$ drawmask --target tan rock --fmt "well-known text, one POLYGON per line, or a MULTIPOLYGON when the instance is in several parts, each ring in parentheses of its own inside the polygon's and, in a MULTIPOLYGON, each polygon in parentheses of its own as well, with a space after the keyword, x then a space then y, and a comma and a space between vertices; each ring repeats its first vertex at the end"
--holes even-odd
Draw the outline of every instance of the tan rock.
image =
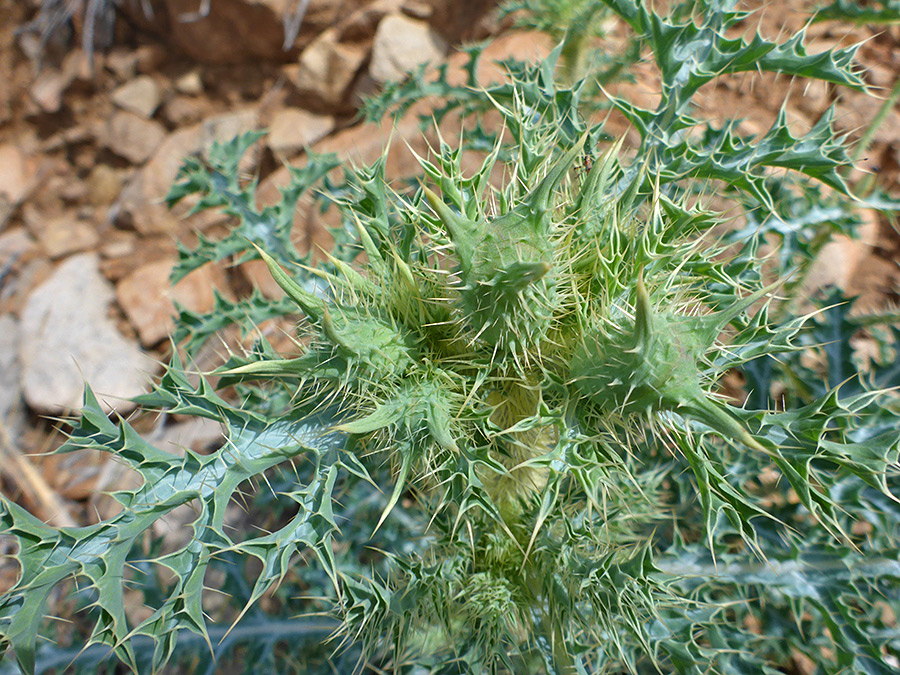
POLYGON ((266 139, 267 146, 278 156, 290 157, 306 147, 320 140, 333 130, 336 122, 332 116, 317 115, 298 108, 285 108, 275 113, 269 126, 269 133, 266 139))
POLYGON ((119 87, 112 92, 111 97, 113 103, 124 110, 131 112, 143 118, 148 119, 153 116, 161 101, 161 95, 159 87, 153 78, 148 75, 142 75, 119 87))
POLYGON ((122 110, 114 113, 107 123, 103 138, 104 145, 116 154, 134 164, 142 164, 152 156, 159 147, 166 135, 166 130, 161 124, 130 112, 122 110))
MULTIPOLYGON (((254 108, 239 110, 234 110, 207 118, 200 125, 199 151, 205 154, 215 142, 228 141, 240 134, 254 129, 259 126, 259 120, 258 111, 254 108)), ((254 154, 252 150, 248 155, 252 158, 254 154)))
POLYGON ((122 279, 132 273, 138 268, 150 262, 166 258, 171 259, 175 257, 177 249, 173 238, 169 236, 139 236, 135 233, 116 229, 110 232, 105 236, 100 252, 103 257, 101 264, 101 271, 108 280, 115 282, 122 279))
MULTIPOLYGON (((866 220, 859 229, 857 239, 839 234, 833 234, 830 241, 822 247, 809 269, 803 283, 803 289, 799 297, 810 298, 828 286, 836 286, 849 295, 859 295, 865 290, 860 284, 862 279, 868 275, 871 270, 878 268, 878 259, 871 255, 877 243, 879 228, 877 214, 873 211, 861 211, 866 220)), ((879 269, 876 277, 885 270, 879 269)))
POLYGON ((36 171, 20 148, 11 144, 2 144, 0 148, 0 231, 19 204, 27 197, 34 184, 36 171))
POLYGON ((61 109, 63 94, 71 82, 72 78, 70 74, 49 69, 42 72, 33 82, 29 92, 32 99, 44 113, 56 113, 61 109))
POLYGON ((311 105, 329 108, 340 108, 349 94, 351 86, 367 56, 366 50, 358 45, 343 44, 338 42, 336 30, 328 30, 315 39, 301 54, 297 69, 286 71, 299 93, 310 98, 311 105))
POLYGON ((413 18, 425 20, 431 17, 434 13, 434 7, 430 4, 421 0, 404 0, 401 7, 403 13, 413 18))
POLYGON ((31 172, 27 166, 25 154, 17 147, 11 144, 0 145, 0 194, 12 202, 20 202, 26 195, 32 179, 31 172))
POLYGON ((86 180, 87 190, 87 199, 89 203, 95 206, 107 205, 113 203, 121 191, 123 182, 120 172, 107 164, 97 164, 91 171, 86 180))
POLYGON ((45 252, 48 256, 55 259, 75 253, 94 249, 101 242, 94 224, 77 218, 74 213, 68 212, 64 215, 44 220, 37 232, 38 241, 45 252))
POLYGON ((383 18, 379 24, 373 42, 369 74, 376 82, 381 83, 403 79, 420 65, 427 62, 436 65, 442 61, 447 49, 446 41, 432 29, 428 23, 399 14, 392 14, 383 18))
POLYGON ((396 122, 388 117, 378 125, 370 124, 362 124, 344 129, 322 140, 312 148, 317 152, 322 153, 333 152, 346 161, 360 166, 371 164, 381 157, 388 147, 385 174, 388 180, 409 176, 419 171, 419 164, 410 149, 423 156, 428 155, 428 146, 420 129, 417 113, 428 109, 421 106, 409 111, 403 118, 396 122))
POLYGON ((191 96, 197 96, 203 93, 203 84, 202 79, 198 70, 194 69, 174 80, 174 87, 179 93, 191 96))
POLYGON ((173 97, 164 104, 162 114, 167 122, 176 127, 181 127, 197 123, 205 116, 208 103, 198 98, 180 95, 173 97))
MULTIPOLYGON (((257 113, 253 109, 227 113, 209 118, 200 124, 173 132, 165 138, 147 164, 134 177, 124 189, 111 214, 112 218, 123 225, 132 226, 143 234, 175 232, 190 207, 182 205, 171 212, 163 202, 186 156, 207 151, 213 142, 229 140, 239 133, 251 130, 257 126, 257 113)), ((256 156, 252 152, 248 154, 246 168, 251 168, 256 156)), ((221 216, 209 213, 205 218, 220 220, 221 216)))
POLYGON ((117 229, 113 229, 105 236, 98 250, 103 259, 111 259, 124 257, 134 253, 136 249, 138 239, 135 233, 117 229))
POLYGON ((159 43, 153 43, 139 46, 135 53, 137 57, 137 69, 139 73, 144 74, 156 73, 166 61, 171 54, 171 49, 159 43))
POLYGON ((135 77, 137 73, 137 63, 138 57, 136 51, 122 47, 115 47, 105 56, 105 65, 110 70, 121 80, 129 80, 135 77))
POLYGON ((168 281, 175 262, 171 259, 163 259, 142 266, 119 282, 116 293, 119 304, 138 333, 142 344, 146 347, 151 347, 166 337, 173 330, 175 310, 173 300, 193 311, 208 312, 214 307, 213 287, 228 293, 227 280, 222 270, 214 265, 207 265, 193 272, 173 287, 168 281))
POLYGON ((238 269, 247 282, 254 288, 259 290, 264 296, 270 299, 279 299, 283 297, 284 293, 281 288, 274 280, 265 262, 261 260, 251 260, 240 265, 238 269))
MULTIPOLYGON (((488 44, 479 60, 476 75, 478 85, 484 87, 506 81, 508 77, 507 72, 499 63, 505 60, 513 59, 529 62, 535 62, 547 56, 553 47, 552 40, 543 32, 512 32, 499 37, 488 44)), ((457 52, 448 57, 448 79, 452 84, 461 85, 465 83, 468 75, 462 66, 468 62, 468 55, 463 52, 457 52)))
POLYGON ((357 11, 343 19, 337 27, 339 34, 339 40, 343 42, 354 42, 369 41, 374 37, 378 24, 384 16, 400 11, 403 4, 402 0, 372 0, 357 11))
POLYGON ((63 60, 62 69, 63 73, 68 77, 70 82, 78 81, 86 83, 92 79, 93 73, 102 65, 102 60, 99 54, 93 54, 94 62, 93 67, 85 52, 78 47, 67 52, 63 60))

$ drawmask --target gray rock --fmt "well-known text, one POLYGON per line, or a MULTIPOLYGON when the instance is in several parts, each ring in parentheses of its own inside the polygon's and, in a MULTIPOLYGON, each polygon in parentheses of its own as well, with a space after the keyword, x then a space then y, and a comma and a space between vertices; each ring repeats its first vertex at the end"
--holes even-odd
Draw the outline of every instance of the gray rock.
POLYGON ((121 334, 106 314, 114 295, 113 289, 98 271, 98 258, 94 253, 70 257, 56 269, 49 279, 32 291, 26 300, 21 316, 19 350, 25 399, 32 408, 43 413, 58 414, 81 407, 84 382, 88 382, 107 411, 127 412, 135 406, 125 399, 145 392, 149 374, 156 370, 156 364, 134 344, 121 334))
POLYGON ((1 315, 0 320, 0 424, 6 428, 9 437, 15 437, 24 421, 23 406, 20 381, 21 371, 18 354, 19 336, 19 327, 17 321, 10 315, 1 315))

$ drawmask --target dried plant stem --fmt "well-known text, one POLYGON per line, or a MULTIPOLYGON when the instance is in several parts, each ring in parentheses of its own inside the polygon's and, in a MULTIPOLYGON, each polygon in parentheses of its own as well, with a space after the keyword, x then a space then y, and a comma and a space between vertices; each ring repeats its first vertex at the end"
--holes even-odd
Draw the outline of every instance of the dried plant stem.
POLYGON ((65 504, 36 469, 22 454, 9 434, 6 424, 0 419, 0 457, 3 457, 4 474, 13 481, 28 499, 41 519, 55 527, 78 527, 65 504))

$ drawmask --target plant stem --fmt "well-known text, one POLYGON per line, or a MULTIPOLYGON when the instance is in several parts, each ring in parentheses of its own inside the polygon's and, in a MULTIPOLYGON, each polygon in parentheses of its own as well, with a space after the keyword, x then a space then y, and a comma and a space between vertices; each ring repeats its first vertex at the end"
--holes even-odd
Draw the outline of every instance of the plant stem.
POLYGON ((576 675, 576 671, 574 661, 566 646, 561 628, 558 623, 554 623, 552 630, 552 644, 554 663, 554 667, 557 675, 576 675))

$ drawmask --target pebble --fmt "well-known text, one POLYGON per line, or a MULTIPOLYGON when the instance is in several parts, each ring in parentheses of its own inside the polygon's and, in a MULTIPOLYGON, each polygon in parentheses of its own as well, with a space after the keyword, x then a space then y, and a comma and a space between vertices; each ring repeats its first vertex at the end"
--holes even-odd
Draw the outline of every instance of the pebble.
POLYGON ((153 78, 148 75, 141 75, 112 91, 111 97, 114 104, 145 119, 151 118, 162 100, 159 87, 153 78))

